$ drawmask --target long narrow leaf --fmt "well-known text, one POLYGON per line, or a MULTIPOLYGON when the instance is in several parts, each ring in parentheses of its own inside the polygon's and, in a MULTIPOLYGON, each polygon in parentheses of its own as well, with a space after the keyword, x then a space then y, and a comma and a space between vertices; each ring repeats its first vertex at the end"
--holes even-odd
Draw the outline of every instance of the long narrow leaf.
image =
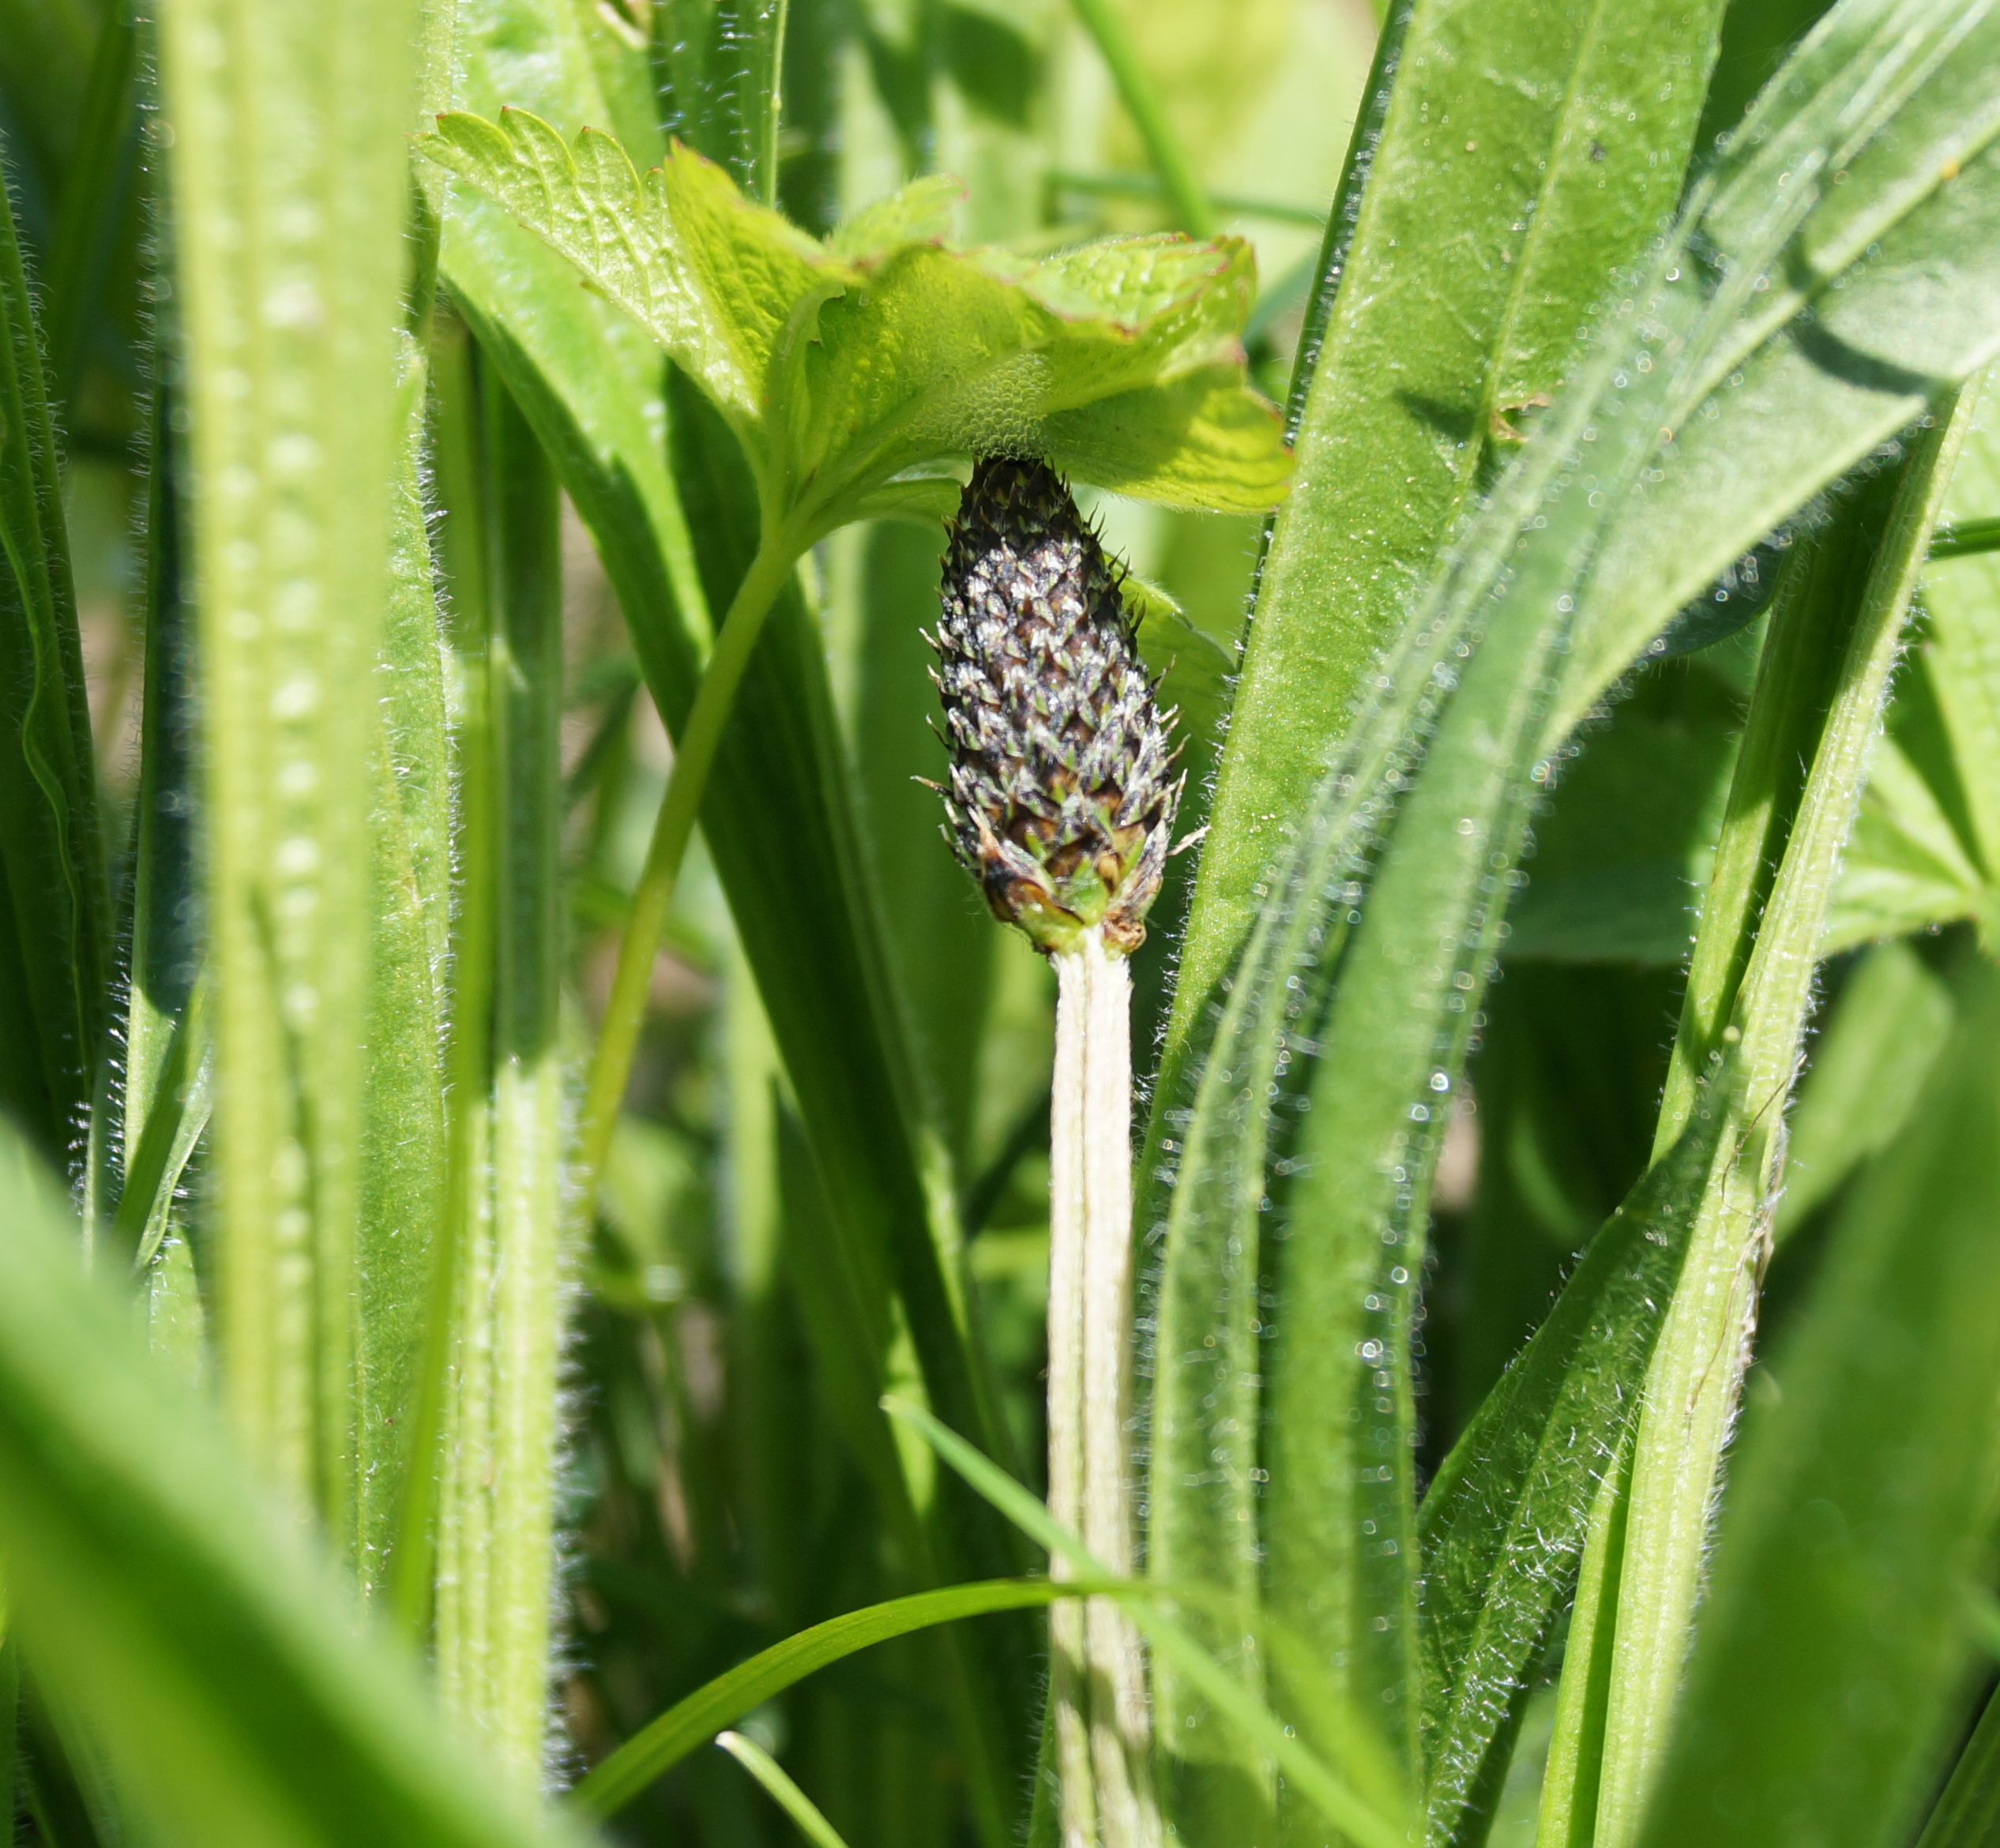
POLYGON ((1482 1840, 1537 1662, 1571 1587, 1600 1482, 1617 1476, 1637 1412, 1639 1390, 1676 1283, 1698 1207, 1729 1120, 1726 1072, 1680 1140, 1652 1170, 1597 1236, 1533 1339, 1497 1386, 1430 1486, 1419 1517, 1424 1568, 1422 1604, 1429 1842, 1440 1844, 1482 1840))
POLYGON ((660 1776, 724 1727, 815 1670, 876 1643, 961 1618, 1042 1606, 1058 1597, 1092 1594, 1113 1581, 1081 1578, 1068 1581, 1019 1579, 957 1586, 908 1596, 829 1619, 784 1640, 714 1680, 653 1721, 592 1771, 575 1791, 576 1803, 595 1814, 609 1816, 620 1810, 660 1776))
POLYGON ((58 463, 39 340, 6 186, 0 186, 0 1103, 32 1131, 50 1159, 65 1162, 85 1125, 102 1046, 109 980, 109 910, 96 808, 96 782, 70 560, 58 483, 58 463))
POLYGON ((1841 1219, 1827 1268, 1793 1339, 1771 1362, 1781 1392, 1751 1418, 1725 1508, 1678 1730, 1641 1837, 1646 1844, 1784 1845, 1837 1839, 1863 1848, 1904 1839, 1937 1766, 1952 1686, 1967 1657, 1962 1588, 1980 1569, 1995 1512, 1994 1461, 2000 1441, 2000 1249, 1991 1232, 2000 1202, 2000 1105, 1991 1053, 2000 1024, 2000 979, 1983 963, 1964 976, 1961 1022, 1904 1136, 1872 1168, 1841 1219))
POLYGON ((329 13, 300 0, 242 9, 215 0, 173 0, 160 24, 164 118, 171 130, 179 306, 187 357, 192 553, 200 613, 210 926, 216 990, 217 1261, 224 1388, 239 1428, 261 1467, 353 1549, 362 1491, 352 1429, 369 940, 376 641, 389 596, 391 498, 400 434, 396 342, 418 9, 415 0, 368 0, 329 13))
POLYGON ((141 1350, 121 1293, 78 1275, 75 1224, 52 1182, 13 1132, 0 1129, 0 1542, 9 1601, 42 1676, 92 1722, 122 1783, 168 1841, 318 1848, 363 1842, 408 1848, 519 1848, 541 1839, 529 1816, 496 1800, 491 1779, 447 1738, 407 1666, 355 1634, 351 1594, 246 1478, 209 1407, 141 1350))
MULTIPOLYGON (((1283 1539, 1262 1574, 1254 1393, 1271 1260, 1259 1238, 1265 1118, 1208 1102, 1185 1136, 1171 1117, 1194 1102, 1195 1061, 1215 1043, 1209 1093, 1243 1083, 1243 1053, 1224 1046, 1244 990, 1226 978, 1270 887, 1267 876, 1363 689, 1364 670, 1398 632, 1406 605, 1491 468, 1577 361, 1574 334, 1611 274, 1637 257, 1671 206, 1697 118, 1721 8, 1713 6, 1567 4, 1554 14, 1426 2, 1396 9, 1373 82, 1391 88, 1377 118, 1363 119, 1322 261, 1322 301, 1307 338, 1310 386, 1294 389, 1299 479, 1272 530, 1182 958, 1147 1159, 1182 1177, 1152 1210, 1167 1219, 1155 1396, 1151 1542, 1155 1570, 1251 1587, 1294 1580, 1293 1615, 1314 1630, 1367 1704, 1411 1681, 1414 1636, 1407 1403, 1379 1410, 1373 1389, 1326 1415, 1338 1438, 1305 1437, 1338 1490, 1314 1489, 1288 1527, 1317 1536, 1314 1557, 1288 1559, 1283 1539), (1516 80, 1498 86, 1477 73, 1504 67, 1516 80)), ((1350 1308, 1363 1297, 1405 1300, 1400 1284, 1376 1291, 1341 1279, 1338 1338, 1316 1343, 1323 1355, 1351 1353, 1350 1308)), ((1174 1750, 1200 1758, 1206 1735, 1162 1682, 1174 1750)), ((1415 1708, 1396 1708, 1414 1771, 1415 1708)), ((1400 1376, 1399 1342, 1378 1369, 1400 1376)))
POLYGON ((1594 352, 1419 603, 1407 639, 1383 661, 1336 769, 1321 785, 1227 992, 1184 994, 1183 1009, 1220 1008, 1200 1091, 1164 1096, 1179 1226, 1202 1225, 1210 1252, 1229 1254, 1235 1313, 1190 1317, 1163 1347, 1162 1377, 1185 1365, 1190 1449, 1164 1485, 1245 1482, 1261 1373, 1269 1479, 1254 1527, 1269 1548, 1263 1577, 1285 1611, 1294 1607, 1400 1700, 1408 1677, 1408 1341, 1430 1163, 1502 927, 1530 806, 1569 727, 1686 598, 1759 534, 1716 521, 1718 505, 1769 525, 1979 363, 2000 338, 2000 299, 1982 267, 2000 246, 1973 221, 2000 208, 2000 172, 1986 115, 1965 115, 1961 59, 1987 56, 2000 23, 1985 9, 1870 2, 1840 9, 1691 199, 1679 227, 1609 312, 1594 352), (1923 376, 1843 358, 1814 331, 1834 318, 1861 354, 1904 351, 1921 302, 1923 376), (1278 1335, 1266 1365, 1250 1336, 1268 1283, 1253 1265, 1276 1270, 1278 1335), (1947 127, 1964 161, 1923 168, 1910 146, 1942 147, 1947 127), (1838 171, 1848 180, 1803 186, 1800 175, 1838 171))

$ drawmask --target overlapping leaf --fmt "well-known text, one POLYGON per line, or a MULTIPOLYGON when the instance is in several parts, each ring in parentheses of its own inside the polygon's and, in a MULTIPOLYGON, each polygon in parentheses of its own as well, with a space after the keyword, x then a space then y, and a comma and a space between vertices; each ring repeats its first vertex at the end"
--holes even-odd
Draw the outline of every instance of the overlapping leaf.
POLYGON ((1274 413, 1244 385, 1239 333, 1251 306, 1251 255, 1240 239, 1130 239, 1030 262, 990 250, 955 250, 942 240, 949 195, 934 180, 875 207, 823 244, 741 195, 724 171, 679 145, 642 178, 615 141, 586 130, 572 144, 526 111, 505 110, 497 124, 466 114, 444 115, 425 150, 511 212, 642 324, 724 412, 753 462, 767 525, 799 515, 806 533, 823 531, 863 513, 934 508, 935 491, 897 476, 968 452, 1031 452, 1119 491, 1180 505, 1254 511, 1281 495, 1289 467, 1274 413))
POLYGON ((1529 813, 1553 750, 1683 603, 1754 539, 1987 359, 1999 341, 2000 177, 1990 111, 1968 107, 1957 64, 1991 56, 1994 13, 1928 0, 1864 0, 1839 9, 1746 124, 1731 156, 1695 186, 1679 230, 1607 304, 1594 351, 1486 505, 1439 560, 1374 676, 1310 807, 1267 804, 1298 833, 1277 869, 1224 895, 1235 912, 1263 901, 1248 952, 1235 964, 1207 960, 1178 1017, 1212 1045, 1198 1090, 1168 1072, 1161 1145, 1179 1170, 1169 1238, 1190 1238, 1209 1267, 1161 1363, 1158 1428, 1181 1447, 1152 1503, 1231 1516, 1186 1537, 1233 1576, 1247 1557, 1268 1589, 1391 1688, 1415 1678, 1395 1658, 1409 1633, 1410 1344, 1430 1166, 1502 928, 1529 813), (1265 1339, 1273 1267, 1279 1268, 1277 1339, 1265 1339))

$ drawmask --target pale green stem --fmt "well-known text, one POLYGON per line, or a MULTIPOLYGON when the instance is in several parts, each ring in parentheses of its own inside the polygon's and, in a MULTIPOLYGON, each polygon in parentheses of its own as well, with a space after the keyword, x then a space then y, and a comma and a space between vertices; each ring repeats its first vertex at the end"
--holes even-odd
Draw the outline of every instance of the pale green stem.
POLYGON ((1635 1444, 1594 1838, 1597 1848, 1626 1848, 1637 1839, 1647 1797, 1667 1747, 1697 1600, 1716 1475, 1748 1357, 1783 1137, 1783 1113, 1793 1079, 1830 892, 1859 800, 1907 612, 1966 420, 1947 408, 1939 425, 1917 438, 1848 644, 1838 686, 1724 1039, 1736 1046, 1742 1084, 1732 1125, 1698 1214, 1684 1267, 1647 1380, 1635 1444))
POLYGON ((1075 12, 1110 70, 1124 107, 1145 145, 1149 157, 1183 229, 1195 238, 1214 235, 1216 219, 1209 200, 1169 122, 1161 101, 1110 0, 1073 0, 1075 12))
MULTIPOLYGON (((1128 963, 1092 930, 1055 959, 1058 982, 1055 1068, 1051 1101, 1051 1256, 1048 1354, 1049 1508, 1053 1519, 1118 1576, 1131 1573, 1134 1550, 1130 1446, 1132 1284, 1130 978, 1128 963)), ((1150 1722, 1142 1650, 1130 1617, 1111 1599, 1052 1608, 1053 1698, 1064 1848, 1151 1848, 1164 1839, 1150 1776, 1150 1722)), ((1051 1568, 1058 1578, 1073 1575, 1060 1558, 1051 1568)))
POLYGON ((594 1200, 643 1027, 650 976, 710 771, 742 677, 767 616, 803 551, 790 528, 765 538, 730 605, 679 739, 631 907, 588 1081, 581 1125, 581 1178, 585 1202, 594 1200))

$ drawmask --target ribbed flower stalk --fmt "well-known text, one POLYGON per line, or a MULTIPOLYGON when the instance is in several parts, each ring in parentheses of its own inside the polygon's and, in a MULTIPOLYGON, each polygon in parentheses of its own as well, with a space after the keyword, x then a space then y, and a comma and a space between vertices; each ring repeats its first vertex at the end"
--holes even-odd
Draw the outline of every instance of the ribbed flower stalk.
MULTIPOLYGON (((1134 1568, 1130 1427, 1132 1300, 1130 990, 1126 956, 1142 941, 1181 790, 1169 738, 1173 714, 1161 714, 1134 647, 1118 575, 1055 473, 1042 464, 994 457, 977 464, 948 551, 937 648, 952 772, 945 802, 950 839, 998 918, 1021 927, 1057 966, 1058 997, 1052 1114, 1048 1395, 1049 1508, 1105 1565, 1122 1576, 1134 1568)), ((1052 1697, 1064 1848, 1153 1848, 1164 1837, 1152 1787, 1144 1655, 1133 1626, 1110 1599, 1051 1607, 1052 1697)))

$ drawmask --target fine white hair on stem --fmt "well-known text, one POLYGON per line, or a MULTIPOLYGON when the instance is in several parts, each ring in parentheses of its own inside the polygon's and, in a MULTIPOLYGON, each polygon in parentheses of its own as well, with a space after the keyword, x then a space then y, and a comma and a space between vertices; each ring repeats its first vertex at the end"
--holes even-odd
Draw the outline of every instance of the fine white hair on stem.
MULTIPOLYGON (((1052 1093, 1049 1357, 1050 1506, 1052 1515, 1117 1574, 1130 1574, 1135 1561, 1130 1430, 1133 1290, 1130 976, 1126 960, 1093 928, 1054 957, 1058 979, 1056 1063, 1052 1093)), ((1164 1839, 1150 1771, 1150 1721, 1143 1655, 1137 1632, 1114 1601, 1099 1598, 1051 1610, 1056 1751, 1063 1790, 1063 1848, 1155 1848, 1164 1839)))

